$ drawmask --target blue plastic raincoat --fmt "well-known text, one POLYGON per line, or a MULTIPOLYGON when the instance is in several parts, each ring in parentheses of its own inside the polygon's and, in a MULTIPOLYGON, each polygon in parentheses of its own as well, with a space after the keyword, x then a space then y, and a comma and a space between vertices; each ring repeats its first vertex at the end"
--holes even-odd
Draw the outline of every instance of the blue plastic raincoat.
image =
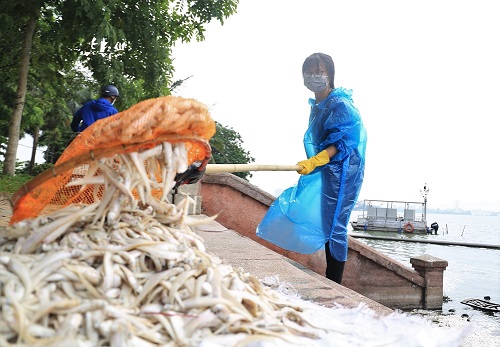
POLYGON ((304 254, 314 253, 328 242, 333 257, 339 261, 345 261, 347 257, 347 228, 352 210, 357 200, 364 176, 365 156, 367 135, 360 115, 351 98, 352 91, 336 87, 327 98, 315 106, 315 99, 310 99, 311 111, 308 128, 304 136, 304 147, 308 158, 317 154, 331 145, 336 146, 338 153, 325 165, 317 168, 308 175, 301 175, 297 184, 285 190, 273 203, 257 228, 257 235, 263 239, 288 250, 304 254))

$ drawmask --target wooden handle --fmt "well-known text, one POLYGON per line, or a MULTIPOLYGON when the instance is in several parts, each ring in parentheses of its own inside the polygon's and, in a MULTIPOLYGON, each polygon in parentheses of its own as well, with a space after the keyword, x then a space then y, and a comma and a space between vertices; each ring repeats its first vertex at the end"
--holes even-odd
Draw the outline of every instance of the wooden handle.
POLYGON ((302 169, 302 166, 296 165, 270 165, 248 164, 207 164, 206 169, 206 173, 235 172, 258 171, 296 171, 302 169))

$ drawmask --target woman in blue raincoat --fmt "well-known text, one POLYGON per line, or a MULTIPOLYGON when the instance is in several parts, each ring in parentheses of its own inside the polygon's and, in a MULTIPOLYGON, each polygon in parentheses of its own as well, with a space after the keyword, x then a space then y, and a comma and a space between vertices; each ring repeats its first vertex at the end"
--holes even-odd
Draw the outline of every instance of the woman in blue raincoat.
POLYGON ((335 66, 331 56, 321 53, 314 53, 303 62, 302 70, 305 86, 315 94, 315 98, 310 99, 311 110, 308 127, 304 136, 304 146, 308 159, 296 164, 304 167, 297 172, 302 175, 296 185, 284 191, 271 206, 257 229, 258 236, 285 249, 306 254, 315 252, 324 246, 326 255, 326 277, 338 283, 341 282, 348 249, 347 227, 351 212, 357 200, 364 176, 366 141, 366 132, 359 113, 352 100, 350 90, 334 87, 335 66))

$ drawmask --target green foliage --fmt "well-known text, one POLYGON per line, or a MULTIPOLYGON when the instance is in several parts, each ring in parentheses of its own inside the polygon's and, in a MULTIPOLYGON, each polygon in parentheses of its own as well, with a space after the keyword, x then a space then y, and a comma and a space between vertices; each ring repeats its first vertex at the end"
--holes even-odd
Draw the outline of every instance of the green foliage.
MULTIPOLYGON (((94 79, 103 83, 112 83, 120 87, 131 84, 142 90, 142 99, 168 95, 174 68, 172 63, 171 50, 176 41, 190 42, 193 37, 203 41, 204 26, 214 18, 221 22, 236 11, 238 0, 207 1, 203 0, 149 1, 138 1, 132 0, 116 1, 66 0, 54 6, 53 17, 55 21, 51 31, 45 32, 45 40, 59 42, 73 48, 61 50, 62 57, 73 62, 77 58, 82 65, 90 70, 94 79)), ((135 104, 139 99, 128 105, 135 104)))
MULTIPOLYGON (((240 134, 235 131, 230 127, 226 127, 215 121, 216 125, 216 134, 210 139, 210 143, 212 150, 212 158, 214 163, 221 164, 247 164, 255 161, 254 157, 251 157, 249 152, 244 150, 242 146, 243 142, 240 134)), ((251 172, 236 172, 235 175, 247 180, 252 177, 251 172)))
POLYGON ((29 165, 29 161, 24 161, 26 162, 18 162, 16 166, 16 174, 27 175, 35 176, 53 167, 53 165, 48 163, 39 164, 35 164, 31 170, 30 169, 29 165))
POLYGON ((52 162, 64 148, 72 115, 85 100, 80 96, 90 91, 96 98, 100 85, 112 83, 118 87, 122 96, 116 104, 117 109, 121 111, 142 100, 170 94, 174 68, 171 55, 174 44, 179 41, 203 40, 204 25, 215 19, 223 23, 224 19, 236 12, 238 0, 181 0, 139 1, 133 0, 115 1, 93 0, 51 0, 21 1, 0 1, 0 81, 0 149, 9 135, 9 127, 15 106, 20 73, 19 66, 22 48, 24 41, 23 30, 30 19, 37 19, 32 41, 27 91, 21 90, 20 94, 27 93, 20 128, 21 138, 25 132, 31 134, 40 129, 42 133, 39 144, 49 146, 47 159, 52 162))
POLYGON ((17 174, 13 176, 0 174, 0 192, 5 193, 14 193, 18 191, 21 186, 25 183, 29 181, 34 177, 28 174, 17 174))

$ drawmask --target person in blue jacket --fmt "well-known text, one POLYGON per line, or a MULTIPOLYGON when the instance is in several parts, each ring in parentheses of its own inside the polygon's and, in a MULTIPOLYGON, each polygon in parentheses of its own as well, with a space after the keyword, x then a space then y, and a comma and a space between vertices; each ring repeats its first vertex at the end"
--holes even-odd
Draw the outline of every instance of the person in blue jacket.
POLYGON ((311 107, 308 126, 303 139, 307 159, 296 163, 303 168, 297 171, 301 175, 297 184, 283 192, 273 203, 257 228, 258 236, 285 249, 304 254, 312 253, 324 247, 326 255, 326 277, 337 283, 341 283, 348 251, 348 241, 347 228, 352 210, 357 200, 364 176, 366 142, 367 136, 359 111, 354 105, 351 96, 353 91, 334 87, 335 66, 332 57, 323 53, 314 53, 305 59, 302 68, 304 84, 315 95, 308 101, 311 107))
POLYGON ((115 101, 119 96, 119 90, 113 85, 106 85, 101 88, 101 97, 97 100, 93 100, 88 102, 79 109, 74 115, 71 124, 71 129, 75 132, 81 132, 96 121, 118 113, 117 109, 114 106, 115 101))

